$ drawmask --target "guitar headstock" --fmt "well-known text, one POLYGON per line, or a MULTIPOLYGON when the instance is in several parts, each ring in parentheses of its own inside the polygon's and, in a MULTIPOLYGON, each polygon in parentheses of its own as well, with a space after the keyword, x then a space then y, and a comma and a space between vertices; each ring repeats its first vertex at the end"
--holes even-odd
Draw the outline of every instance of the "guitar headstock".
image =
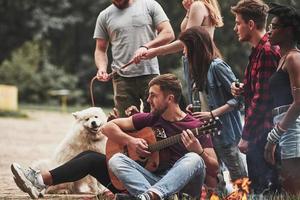
POLYGON ((196 136, 207 134, 218 135, 220 135, 220 131, 222 128, 222 123, 218 117, 213 118, 215 119, 210 119, 209 121, 205 121, 201 126, 197 128, 192 131, 195 135, 196 136))

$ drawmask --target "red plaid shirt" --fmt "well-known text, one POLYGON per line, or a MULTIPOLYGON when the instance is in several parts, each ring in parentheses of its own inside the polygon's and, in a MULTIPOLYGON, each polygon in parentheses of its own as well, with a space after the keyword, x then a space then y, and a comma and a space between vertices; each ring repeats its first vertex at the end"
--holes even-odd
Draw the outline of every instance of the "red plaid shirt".
POLYGON ((253 48, 251 54, 249 58, 249 63, 245 71, 244 84, 245 112, 245 122, 242 134, 242 138, 247 141, 256 141, 260 135, 267 133, 273 126, 271 109, 272 111, 272 102, 270 94, 269 85, 269 80, 270 76, 274 73, 278 64, 280 58, 280 54, 279 47, 275 46, 271 46, 268 40, 268 36, 269 35, 265 34, 257 46, 258 47, 253 48))

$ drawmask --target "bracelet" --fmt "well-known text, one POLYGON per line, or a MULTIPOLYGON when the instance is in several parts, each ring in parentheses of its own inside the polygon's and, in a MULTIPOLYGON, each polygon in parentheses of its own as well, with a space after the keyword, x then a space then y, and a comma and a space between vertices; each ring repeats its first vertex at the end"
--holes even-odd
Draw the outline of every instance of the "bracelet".
POLYGON ((281 135, 278 131, 279 130, 275 127, 268 133, 267 140, 269 142, 275 144, 279 143, 279 142, 281 135))
POLYGON ((198 155, 202 156, 202 155, 205 151, 203 147, 203 151, 198 155))
POLYGON ((149 47, 142 45, 141 44, 140 48, 146 48, 148 51, 149 47))
POLYGON ((215 119, 215 117, 212 112, 211 110, 210 112, 210 116, 211 114, 212 119, 215 119))

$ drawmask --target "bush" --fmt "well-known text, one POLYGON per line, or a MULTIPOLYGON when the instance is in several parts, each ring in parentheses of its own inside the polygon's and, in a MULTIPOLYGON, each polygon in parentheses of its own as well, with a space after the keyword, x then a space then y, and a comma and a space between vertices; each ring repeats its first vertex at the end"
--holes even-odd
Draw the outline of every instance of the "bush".
POLYGON ((47 42, 42 42, 38 40, 34 40, 26 43, 18 49, 13 52, 11 58, 3 62, 0 66, 0 83, 14 85, 18 86, 20 103, 45 103, 50 102, 51 98, 48 93, 50 90, 67 89, 71 91, 70 99, 68 98, 71 102, 80 101, 82 95, 81 91, 76 89, 78 81, 77 77, 66 73, 62 67, 55 66, 48 62, 46 55, 47 55, 47 42))

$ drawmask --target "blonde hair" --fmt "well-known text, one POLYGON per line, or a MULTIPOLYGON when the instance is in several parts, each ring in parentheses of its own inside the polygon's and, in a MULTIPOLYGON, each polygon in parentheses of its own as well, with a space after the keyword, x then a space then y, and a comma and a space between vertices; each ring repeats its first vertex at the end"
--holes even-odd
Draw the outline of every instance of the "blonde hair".
POLYGON ((220 8, 219 4, 217 0, 201 0, 207 8, 209 12, 209 15, 212 21, 212 24, 216 26, 217 27, 222 27, 224 25, 220 10, 220 8))

